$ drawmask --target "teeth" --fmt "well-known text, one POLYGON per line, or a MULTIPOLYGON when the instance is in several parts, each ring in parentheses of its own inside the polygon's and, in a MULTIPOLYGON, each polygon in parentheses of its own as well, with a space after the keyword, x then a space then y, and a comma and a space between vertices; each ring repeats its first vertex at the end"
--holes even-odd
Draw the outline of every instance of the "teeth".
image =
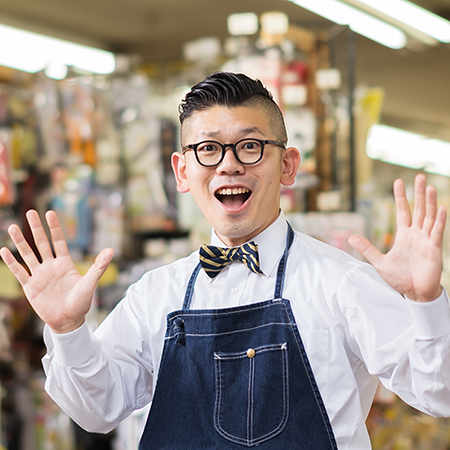
POLYGON ((230 189, 232 188, 227 188, 219 189, 218 192, 219 195, 233 195, 244 194, 250 192, 249 189, 245 188, 242 188, 238 187, 240 188, 236 188, 230 189))

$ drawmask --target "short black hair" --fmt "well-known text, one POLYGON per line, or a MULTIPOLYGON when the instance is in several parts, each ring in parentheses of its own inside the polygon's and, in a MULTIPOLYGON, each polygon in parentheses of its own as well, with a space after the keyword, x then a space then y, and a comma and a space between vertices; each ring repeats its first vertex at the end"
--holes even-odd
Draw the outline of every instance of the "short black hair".
POLYGON ((264 109, 269 115, 274 126, 274 130, 277 139, 287 142, 287 136, 283 116, 280 109, 274 100, 272 95, 265 87, 259 79, 254 80, 242 73, 220 72, 215 72, 191 88, 182 101, 179 106, 179 119, 181 124, 195 112, 201 111, 217 105, 231 108, 241 106, 260 108, 264 109))

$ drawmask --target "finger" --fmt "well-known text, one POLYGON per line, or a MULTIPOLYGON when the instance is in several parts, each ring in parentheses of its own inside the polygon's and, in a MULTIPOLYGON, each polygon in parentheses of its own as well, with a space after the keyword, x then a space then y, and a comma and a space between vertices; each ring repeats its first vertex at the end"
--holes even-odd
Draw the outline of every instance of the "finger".
POLYGON ((430 237, 432 241, 437 247, 441 248, 442 244, 445 227, 447 216, 447 210, 445 206, 441 206, 438 210, 436 215, 436 219, 433 227, 431 231, 430 237))
POLYGON ((93 290, 106 270, 113 257, 113 249, 108 248, 101 251, 88 271, 83 277, 86 283, 93 290))
POLYGON ((376 268, 378 268, 381 262, 383 255, 374 245, 372 245, 368 239, 362 236, 358 235, 353 235, 347 240, 353 248, 354 248, 366 258, 368 262, 372 264, 376 268))
POLYGON ((409 204, 407 200, 405 188, 402 179, 396 179, 393 186, 396 208, 396 218, 397 228, 408 227, 410 226, 410 222, 411 220, 409 204))
POLYGON ((28 243, 25 239, 20 229, 17 225, 12 225, 8 228, 8 232, 19 253, 22 257, 24 261, 32 272, 36 267, 40 264, 34 252, 31 248, 28 243))
POLYGON ((425 193, 426 187, 426 177, 422 174, 418 174, 415 179, 414 190, 414 208, 412 220, 412 224, 422 229, 426 212, 426 197, 425 193))
POLYGON ((9 249, 3 247, 0 251, 0 255, 7 266, 22 286, 26 284, 30 278, 29 274, 21 264, 19 264, 9 249))
POLYGON ((46 233, 39 216, 37 212, 33 210, 27 212, 26 216, 32 232, 35 242, 43 261, 53 259, 53 254, 46 233))
POLYGON ((50 232, 54 249, 56 256, 69 256, 69 252, 66 240, 63 231, 56 213, 53 211, 48 211, 45 216, 50 232))
POLYGON ((426 212, 424 221, 423 226, 424 231, 430 234, 436 219, 437 209, 437 194, 436 190, 434 186, 429 185, 426 189, 426 212))

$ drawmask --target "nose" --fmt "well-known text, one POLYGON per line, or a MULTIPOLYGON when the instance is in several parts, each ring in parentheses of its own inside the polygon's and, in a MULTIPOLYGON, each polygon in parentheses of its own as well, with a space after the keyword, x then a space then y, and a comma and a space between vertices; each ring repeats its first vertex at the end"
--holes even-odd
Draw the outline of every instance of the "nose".
POLYGON ((245 170, 244 166, 238 161, 234 154, 232 146, 228 146, 225 150, 225 154, 221 163, 217 166, 217 170, 219 173, 234 174, 239 174, 244 172, 245 170))

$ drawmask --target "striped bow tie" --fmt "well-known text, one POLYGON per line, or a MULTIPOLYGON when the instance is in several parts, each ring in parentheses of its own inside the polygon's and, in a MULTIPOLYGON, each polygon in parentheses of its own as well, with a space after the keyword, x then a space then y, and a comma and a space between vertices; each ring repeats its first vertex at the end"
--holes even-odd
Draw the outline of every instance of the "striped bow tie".
POLYGON ((240 247, 228 248, 223 248, 211 246, 205 244, 200 248, 199 253, 200 262, 203 268, 210 278, 216 277, 225 266, 235 261, 240 261, 246 265, 250 270, 257 274, 262 274, 259 263, 258 248, 257 244, 253 242, 249 242, 240 247))

